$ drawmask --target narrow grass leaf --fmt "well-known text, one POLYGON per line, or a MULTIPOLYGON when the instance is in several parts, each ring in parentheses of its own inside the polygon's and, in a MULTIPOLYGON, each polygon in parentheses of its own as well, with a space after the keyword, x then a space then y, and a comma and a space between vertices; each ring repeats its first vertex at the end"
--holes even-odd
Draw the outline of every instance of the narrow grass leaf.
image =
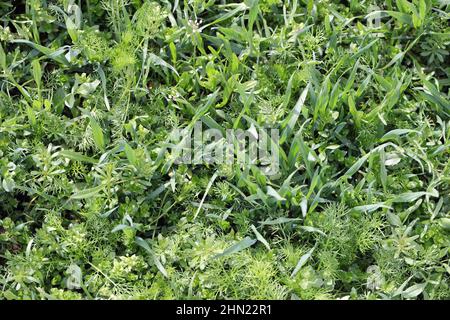
POLYGON ((244 239, 226 249, 221 253, 215 256, 214 258, 217 258, 231 255, 238 252, 250 247, 258 241, 249 237, 245 237, 244 239))

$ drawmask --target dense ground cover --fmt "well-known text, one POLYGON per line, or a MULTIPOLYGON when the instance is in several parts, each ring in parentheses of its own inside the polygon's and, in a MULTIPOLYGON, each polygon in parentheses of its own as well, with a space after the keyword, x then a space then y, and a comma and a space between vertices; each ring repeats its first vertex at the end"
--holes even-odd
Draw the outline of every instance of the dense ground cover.
POLYGON ((138 0, 21 0, 0 2, 0 297, 6 299, 195 299, 199 298, 304 299, 441 299, 450 298, 450 203, 449 2, 445 0, 340 1, 328 0, 251 0, 233 3, 215 0, 153 1, 138 0), (177 164, 167 150, 169 134, 176 128, 190 128, 195 121, 216 130, 268 128, 279 129, 280 170, 278 176, 267 176, 257 164, 177 164))

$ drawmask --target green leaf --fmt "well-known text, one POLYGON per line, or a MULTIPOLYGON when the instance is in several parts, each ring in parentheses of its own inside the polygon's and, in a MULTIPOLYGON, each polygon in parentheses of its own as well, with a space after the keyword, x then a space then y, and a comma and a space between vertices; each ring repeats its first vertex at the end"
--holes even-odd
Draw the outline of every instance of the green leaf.
POLYGON ((297 274, 310 258, 315 249, 315 247, 314 247, 310 250, 300 258, 296 266, 291 275, 291 279, 292 278, 297 274))
POLYGON ((283 130, 279 143, 280 145, 284 143, 293 130, 296 123, 301 113, 302 108, 304 104, 309 90, 310 85, 308 82, 308 84, 303 91, 298 100, 294 108, 288 117, 284 122, 284 125, 287 127, 283 130))
POLYGON ((299 221, 302 219, 298 218, 292 218, 280 217, 279 218, 272 220, 270 220, 260 221, 261 226, 262 225, 274 225, 288 223, 299 221))
POLYGON ((450 218, 441 218, 439 221, 440 226, 444 229, 448 231, 450 231, 450 218))
POLYGON ((386 161, 386 154, 384 149, 383 149, 381 150, 380 151, 380 180, 384 191, 386 191, 387 187, 387 171, 385 163, 386 161))
POLYGON ((372 154, 368 153, 362 157, 355 162, 344 174, 343 176, 346 177, 350 177, 354 175, 361 167, 367 160, 370 156, 372 154))
POLYGON ((82 190, 74 194, 69 198, 74 199, 84 199, 93 198, 99 196, 100 190, 101 192, 104 188, 105 187, 101 185, 99 186, 82 190))
POLYGON ((355 162, 344 174, 341 179, 349 178, 355 174, 369 158, 370 156, 376 152, 379 152, 389 145, 394 145, 391 143, 386 143, 381 145, 380 145, 373 149, 355 162))
POLYGON ((355 59, 357 58, 370 49, 373 45, 379 41, 379 39, 376 39, 372 41, 367 45, 357 51, 351 58, 351 59, 355 59))
POLYGON ((390 224, 394 226, 398 227, 402 226, 402 222, 399 216, 390 212, 388 212, 387 215, 387 219, 390 224))
POLYGON ((67 31, 73 43, 76 43, 78 39, 77 27, 70 17, 67 16, 65 20, 67 31))
POLYGON ((421 284, 416 284, 408 288, 402 292, 402 297, 406 299, 409 299, 414 298, 420 295, 426 287, 427 283, 423 283, 421 284))
POLYGON ((59 152, 59 155, 65 158, 69 158, 68 159, 80 162, 85 162, 94 164, 98 163, 98 160, 95 159, 84 155, 78 152, 73 151, 69 150, 64 150, 59 152))
POLYGON ((66 274, 68 275, 67 281, 67 285, 68 289, 80 289, 83 281, 82 271, 80 267, 76 264, 72 262, 66 270, 66 274))
POLYGON ((7 70, 6 59, 6 54, 1 43, 0 44, 0 67, 2 71, 6 71, 7 70))
POLYGON ((96 80, 92 82, 87 82, 83 83, 77 88, 76 93, 79 94, 84 97, 87 97, 93 93, 96 89, 100 83, 100 81, 98 80, 96 80))
POLYGON ((127 158, 130 163, 136 167, 138 162, 135 151, 126 143, 124 145, 124 150, 127 158))
POLYGON ((414 132, 420 134, 421 134, 421 132, 416 130, 410 129, 394 129, 385 134, 381 139, 382 141, 386 141, 392 139, 398 139, 399 137, 409 133, 414 132))
POLYGON ((357 212, 365 212, 369 213, 379 209, 379 208, 383 208, 392 209, 391 207, 385 204, 380 202, 380 203, 371 204, 367 205, 357 206, 352 209, 353 210, 357 212))
POLYGON ((318 233, 324 236, 326 236, 326 234, 324 232, 317 228, 310 226, 299 226, 299 228, 308 232, 313 233, 318 233))
POLYGON ((2 186, 5 191, 9 193, 14 191, 12 190, 14 190, 16 186, 15 181, 11 178, 9 177, 5 177, 2 182, 2 186))
POLYGON ((406 0, 396 0, 396 4, 401 13, 410 13, 411 11, 411 6, 413 5, 406 0))
POLYGON ((360 112, 356 109, 356 107, 353 95, 354 94, 350 93, 348 95, 348 101, 349 109, 350 113, 353 117, 356 127, 359 128, 361 127, 361 116, 360 112))
POLYGON ((269 243, 265 240, 263 236, 259 233, 254 225, 252 225, 250 226, 256 237, 258 241, 259 241, 269 250, 271 250, 269 243))
POLYGON ((160 261, 151 249, 147 242, 143 239, 139 237, 136 237, 135 240, 136 244, 138 245, 148 252, 152 258, 158 270, 162 273, 164 277, 168 278, 168 274, 166 270, 160 261))
POLYGON ((202 199, 198 208, 195 214, 193 219, 195 220, 199 213, 202 207, 208 193, 218 175, 218 174, 216 171, 211 178, 208 184, 202 199))
POLYGON ((169 64, 159 57, 152 53, 149 53, 148 58, 148 63, 157 66, 161 66, 169 69, 174 72, 178 77, 179 75, 175 68, 169 64))
POLYGON ((104 137, 102 129, 98 123, 95 119, 91 117, 90 120, 90 124, 92 131, 94 141, 96 145, 100 150, 104 151, 105 149, 105 144, 104 137))
POLYGON ((406 24, 412 27, 414 26, 413 24, 412 17, 410 14, 402 13, 394 11, 385 11, 386 13, 398 21, 404 24, 406 24))
POLYGON ((35 81, 38 88, 39 89, 41 88, 41 84, 42 72, 41 66, 38 60, 36 59, 31 62, 32 67, 32 71, 34 80, 35 81))
POLYGON ((426 195, 434 196, 432 195, 434 194, 427 192, 408 192, 401 194, 393 198, 391 201, 395 203, 405 203, 412 202, 426 195))
POLYGON ((104 95, 104 99, 105 105, 108 111, 110 110, 110 106, 109 101, 107 97, 107 86, 106 76, 101 66, 99 64, 97 70, 101 80, 102 88, 104 95))
POLYGON ((356 73, 359 67, 359 59, 354 65, 351 72, 349 77, 347 81, 344 89, 343 94, 347 93, 352 88, 356 77, 356 73))
POLYGON ((425 20, 427 12, 427 7, 426 0, 419 0, 419 14, 421 21, 422 25, 425 20))
POLYGON ((281 197, 277 191, 270 186, 267 186, 267 195, 268 195, 274 198, 278 201, 282 201, 286 200, 285 198, 281 197))
POLYGON ((63 54, 65 50, 65 48, 61 48, 57 50, 53 50, 38 44, 36 44, 30 41, 26 40, 18 39, 14 39, 16 40, 11 40, 11 42, 16 43, 26 44, 39 51, 49 58, 61 64, 65 65, 69 65, 69 63, 63 54))
POLYGON ((252 246, 257 240, 249 237, 245 237, 244 239, 226 249, 221 253, 215 256, 214 258, 217 258, 230 255, 236 253, 252 246))
MULTIPOLYGON (((244 11, 248 9, 247 5, 246 4, 242 2, 243 3, 234 3, 226 5, 227 6, 234 6, 236 7, 232 10, 220 15, 212 22, 203 26, 199 29, 200 32, 204 29, 209 27, 213 25, 226 20, 232 17, 238 13, 242 11, 244 11)), ((224 7, 226 6, 221 6, 224 7)))
POLYGON ((115 233, 119 231, 124 230, 128 228, 130 228, 130 226, 125 224, 120 224, 118 225, 111 230, 111 233, 115 233))
POLYGON ((34 111, 32 107, 28 106, 27 105, 26 110, 27 116, 31 125, 34 126, 36 126, 37 122, 36 116, 34 111))

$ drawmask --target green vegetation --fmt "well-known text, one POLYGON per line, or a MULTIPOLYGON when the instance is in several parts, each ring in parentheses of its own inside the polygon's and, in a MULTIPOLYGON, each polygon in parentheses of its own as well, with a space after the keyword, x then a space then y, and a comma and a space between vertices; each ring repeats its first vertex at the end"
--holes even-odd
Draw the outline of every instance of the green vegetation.
POLYGON ((150 1, 146 0, 17 0, 0 2, 0 299, 450 299, 450 80, 450 4, 448 0, 316 0, 249 0, 233 3, 221 0, 150 1), (280 173, 268 178, 257 165, 177 164, 166 150, 172 129, 191 127, 195 121, 202 121, 205 128, 226 129, 275 128, 279 130, 280 173))

